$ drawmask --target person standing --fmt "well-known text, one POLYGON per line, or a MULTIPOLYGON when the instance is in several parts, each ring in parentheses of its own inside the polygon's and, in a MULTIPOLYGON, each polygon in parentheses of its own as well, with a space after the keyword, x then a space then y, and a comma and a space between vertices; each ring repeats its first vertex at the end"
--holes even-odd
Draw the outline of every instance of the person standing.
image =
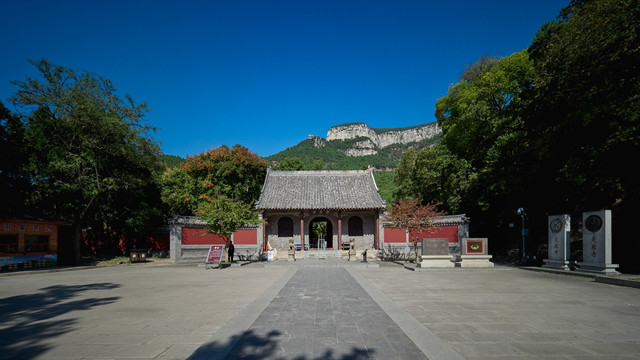
POLYGON ((231 264, 234 260, 234 250, 235 250, 233 242, 231 241, 229 245, 228 253, 229 255, 229 261, 231 264))

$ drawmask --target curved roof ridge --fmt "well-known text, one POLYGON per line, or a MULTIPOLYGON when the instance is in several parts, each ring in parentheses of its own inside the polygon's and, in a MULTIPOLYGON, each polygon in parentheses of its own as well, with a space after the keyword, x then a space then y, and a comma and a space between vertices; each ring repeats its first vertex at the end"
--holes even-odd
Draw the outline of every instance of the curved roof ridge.
POLYGON ((260 210, 285 210, 348 209, 352 210, 361 209, 384 209, 386 204, 380 195, 371 168, 366 170, 318 170, 296 171, 273 171, 269 169, 261 194, 256 206, 260 210))

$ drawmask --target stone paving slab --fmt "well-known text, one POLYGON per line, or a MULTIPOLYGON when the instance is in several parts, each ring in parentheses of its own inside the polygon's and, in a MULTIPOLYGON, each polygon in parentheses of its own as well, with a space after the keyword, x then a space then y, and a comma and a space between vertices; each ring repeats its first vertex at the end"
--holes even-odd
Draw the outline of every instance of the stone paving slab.
POLYGON ((399 267, 394 269, 386 268, 382 271, 364 270, 358 272, 466 359, 640 359, 640 290, 595 282, 593 278, 588 278, 507 268, 490 271, 461 271, 457 269, 419 272, 411 272, 399 267))
POLYGON ((0 359, 184 359, 188 357, 214 333, 223 327, 274 282, 287 272, 287 268, 259 269, 232 268, 220 270, 206 270, 191 266, 155 266, 148 264, 131 265, 60 272, 36 272, 19 276, 0 276, 0 359))
POLYGON ((418 348, 344 268, 300 268, 244 334, 230 351, 226 358, 231 359, 250 357, 265 359, 291 359, 300 358, 325 359, 428 359, 418 348))
POLYGON ((289 266, 259 263, 219 270, 207 270, 193 266, 152 266, 145 264, 63 272, 35 272, 18 276, 0 276, 0 359, 177 359, 196 358, 215 339, 222 339, 214 348, 226 350, 206 359, 226 357, 242 339, 254 349, 263 349, 246 358, 270 358, 264 354, 277 354, 302 360, 317 358, 393 358, 398 352, 390 343, 405 344, 397 348, 418 349, 422 355, 409 351, 402 355, 425 356, 431 360, 457 358, 477 360, 496 359, 640 359, 640 289, 598 283, 589 278, 508 268, 467 271, 460 269, 414 272, 394 264, 378 263, 373 266, 356 262, 317 260, 304 260, 289 266), (367 313, 355 316, 343 307, 326 305, 340 302, 364 308, 367 313), (313 280, 322 291, 311 291, 313 280), (362 351, 370 348, 380 350, 372 354, 362 351), (282 301, 274 301, 282 289, 282 301), (300 271, 305 281, 294 277, 300 271), (376 320, 386 315, 390 320, 376 320))

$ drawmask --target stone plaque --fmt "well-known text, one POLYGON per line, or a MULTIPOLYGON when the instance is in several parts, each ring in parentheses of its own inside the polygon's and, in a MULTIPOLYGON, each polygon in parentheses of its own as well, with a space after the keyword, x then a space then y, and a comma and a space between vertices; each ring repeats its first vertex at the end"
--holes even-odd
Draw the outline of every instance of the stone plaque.
POLYGON ((488 239, 486 238, 463 238, 462 240, 461 255, 487 255, 488 251, 487 247, 488 239))
POLYGON ((446 238, 426 238, 422 240, 422 255, 449 255, 449 240, 446 238))

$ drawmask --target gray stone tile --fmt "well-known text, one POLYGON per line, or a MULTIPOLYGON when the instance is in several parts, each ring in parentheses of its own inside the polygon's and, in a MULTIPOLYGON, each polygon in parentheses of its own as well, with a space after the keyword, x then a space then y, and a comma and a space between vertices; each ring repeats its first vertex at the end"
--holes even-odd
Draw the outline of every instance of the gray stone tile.
POLYGON ((280 303, 300 305, 291 307, 267 306, 265 310, 248 329, 247 335, 258 337, 246 339, 244 334, 229 353, 229 357, 239 355, 241 348, 245 355, 258 353, 253 343, 266 339, 278 342, 278 351, 266 348, 260 355, 264 358, 294 358, 300 356, 322 359, 329 358, 376 358, 397 359, 401 350, 412 355, 414 359, 426 358, 416 346, 354 279, 347 271, 341 268, 323 268, 322 270, 301 268, 296 273, 282 289, 275 299, 280 303), (273 316, 277 316, 277 324, 270 327, 281 329, 282 322, 289 323, 289 338, 269 336, 266 332, 273 316))

